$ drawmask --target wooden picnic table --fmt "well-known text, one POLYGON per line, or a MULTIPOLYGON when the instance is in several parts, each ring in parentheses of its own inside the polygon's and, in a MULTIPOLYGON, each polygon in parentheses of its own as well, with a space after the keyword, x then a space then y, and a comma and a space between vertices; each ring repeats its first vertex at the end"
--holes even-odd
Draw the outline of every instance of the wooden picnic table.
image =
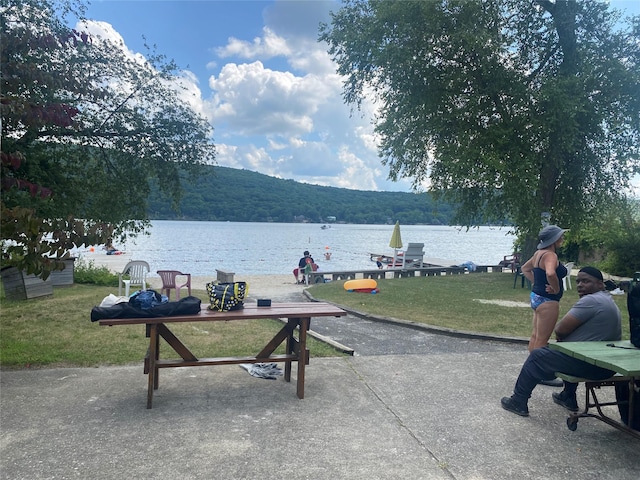
POLYGON ((300 302, 298 303, 275 303, 268 307, 259 307, 255 305, 245 305, 243 309, 225 312, 215 312, 203 307, 198 314, 149 318, 120 318, 99 320, 100 326, 135 325, 146 324, 149 338, 149 346, 144 365, 144 373, 148 375, 147 409, 152 408, 153 392, 159 388, 159 368, 204 366, 255 363, 285 362, 284 379, 290 383, 292 361, 297 363, 297 395, 300 399, 304 398, 305 367, 309 360, 309 352, 306 346, 306 340, 311 318, 329 316, 338 317, 346 315, 345 311, 333 305, 322 302, 300 302), (171 323, 231 321, 257 319, 287 319, 286 325, 255 355, 240 357, 197 358, 175 335, 167 325, 171 323), (172 360, 160 359, 160 336, 181 358, 172 360), (272 354, 286 340, 286 353, 279 355, 272 354), (293 335, 297 327, 298 339, 293 335))
POLYGON ((614 371, 619 375, 600 381, 589 379, 570 377, 558 372, 559 377, 569 381, 585 383, 586 391, 585 409, 581 412, 572 413, 567 420, 567 425, 570 430, 576 430, 578 418, 589 417, 596 418, 635 437, 640 439, 640 432, 631 428, 627 425, 607 415, 601 407, 608 406, 618 406, 618 402, 600 402, 596 394, 596 390, 604 386, 614 386, 618 383, 627 383, 629 390, 628 413, 628 424, 632 425, 634 417, 634 406, 640 399, 634 388, 635 384, 640 381, 640 349, 635 347, 628 341, 578 342, 562 342, 550 343, 549 347, 556 350, 594 365, 614 371), (590 407, 595 407, 598 413, 589 413, 590 407))

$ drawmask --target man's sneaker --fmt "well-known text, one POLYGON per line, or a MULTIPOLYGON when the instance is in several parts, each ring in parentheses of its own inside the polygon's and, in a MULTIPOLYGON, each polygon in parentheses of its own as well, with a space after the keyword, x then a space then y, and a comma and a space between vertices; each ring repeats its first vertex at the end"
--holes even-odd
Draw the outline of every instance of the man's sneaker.
POLYGON ((558 393, 552 393, 552 398, 555 403, 563 407, 572 412, 578 412, 579 408, 575 397, 568 396, 565 391, 558 393))
POLYGON ((512 397, 503 397, 501 400, 501 404, 504 409, 511 412, 521 416, 528 417, 529 415, 528 407, 526 404, 520 405, 514 401, 512 397))

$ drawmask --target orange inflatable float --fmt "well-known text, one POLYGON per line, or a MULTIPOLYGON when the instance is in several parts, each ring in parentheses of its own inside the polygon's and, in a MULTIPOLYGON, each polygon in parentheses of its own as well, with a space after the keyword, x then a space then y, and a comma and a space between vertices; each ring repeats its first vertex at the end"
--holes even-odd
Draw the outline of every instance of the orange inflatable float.
POLYGON ((344 289, 348 291, 360 292, 365 293, 372 293, 374 294, 379 292, 376 280, 372 279, 357 279, 353 280, 349 280, 344 283, 344 289))

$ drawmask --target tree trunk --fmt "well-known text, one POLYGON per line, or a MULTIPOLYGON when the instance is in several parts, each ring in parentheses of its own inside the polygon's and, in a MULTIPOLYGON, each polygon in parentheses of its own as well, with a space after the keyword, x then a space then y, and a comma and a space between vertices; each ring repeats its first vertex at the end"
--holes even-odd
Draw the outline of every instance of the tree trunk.
POLYGON ((548 115, 549 135, 546 161, 542 162, 539 180, 539 190, 538 194, 540 211, 553 213, 557 200, 558 181, 563 172, 569 171, 576 151, 575 145, 580 141, 576 137, 576 106, 578 101, 576 87, 576 73, 578 69, 578 61, 576 31, 576 16, 577 6, 575 0, 559 0, 554 3, 542 0, 538 2, 552 15, 558 36, 563 57, 556 80, 548 91, 547 105, 544 113, 548 115))

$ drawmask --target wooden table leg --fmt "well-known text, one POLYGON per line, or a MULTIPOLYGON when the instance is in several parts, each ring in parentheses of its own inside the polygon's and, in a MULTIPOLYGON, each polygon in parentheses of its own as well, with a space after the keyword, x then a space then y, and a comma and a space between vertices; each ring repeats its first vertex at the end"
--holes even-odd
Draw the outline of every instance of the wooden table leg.
POLYGON ((628 421, 627 425, 631 428, 634 423, 635 417, 634 418, 635 406, 635 402, 640 401, 635 394, 636 377, 631 377, 629 384, 628 411, 628 415, 627 419, 628 421))
POLYGON ((148 386, 147 409, 152 409, 153 392, 156 387, 157 389, 157 378, 158 370, 156 362, 158 358, 158 335, 157 324, 150 324, 149 335, 150 340, 148 362, 149 360, 148 369, 148 386))
POLYGON ((304 395, 305 367, 308 360, 307 356, 308 354, 306 347, 307 330, 309 330, 310 318, 299 318, 299 321, 298 357, 297 384, 297 394, 298 398, 303 399, 304 395))
POLYGON ((155 359, 154 363, 155 367, 154 386, 154 390, 157 390, 159 387, 159 369, 157 365, 157 362, 159 358, 160 340, 160 335, 161 331, 160 329, 163 325, 158 323, 156 331, 156 340, 155 359))
MULTIPOLYGON (((286 353, 291 355, 294 351, 295 347, 295 340, 294 335, 295 327, 294 325, 289 332, 286 339, 286 353)), ((286 361, 285 363, 284 376, 284 380, 289 383, 291 378, 291 373, 292 361, 286 361)), ((295 320, 291 319, 288 319, 288 324, 290 324, 295 320)))

